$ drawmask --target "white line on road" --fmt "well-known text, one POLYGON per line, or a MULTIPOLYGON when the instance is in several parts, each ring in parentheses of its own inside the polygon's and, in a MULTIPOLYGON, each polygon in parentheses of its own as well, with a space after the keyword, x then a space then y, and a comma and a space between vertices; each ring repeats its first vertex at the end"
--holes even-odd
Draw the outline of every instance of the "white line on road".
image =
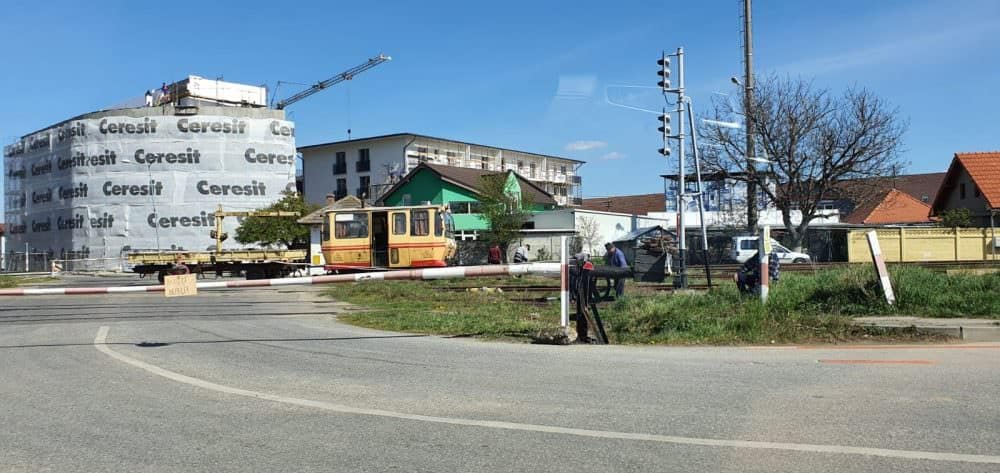
POLYGON ((455 425, 510 430, 548 433, 597 438, 631 440, 686 445, 792 451, 812 453, 846 454, 884 457, 901 459, 960 462, 992 464, 1000 464, 1000 456, 956 453, 901 450, 846 446, 714 439, 582 429, 544 425, 420 415, 383 410, 351 407, 327 402, 283 396, 222 385, 170 371, 113 351, 106 343, 109 330, 109 326, 101 326, 93 342, 97 350, 117 360, 170 380, 213 391, 340 413, 455 425))

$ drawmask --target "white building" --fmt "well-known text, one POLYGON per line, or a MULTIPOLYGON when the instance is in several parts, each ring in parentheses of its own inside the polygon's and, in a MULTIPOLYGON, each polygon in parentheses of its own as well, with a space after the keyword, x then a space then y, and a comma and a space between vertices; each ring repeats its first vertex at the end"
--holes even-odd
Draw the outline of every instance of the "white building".
POLYGON ((394 134, 298 147, 303 159, 304 192, 307 202, 323 203, 327 194, 333 194, 338 199, 350 194, 361 197, 370 202, 375 200, 396 181, 422 162, 452 166, 500 171, 513 170, 553 195, 559 206, 581 205, 581 179, 577 171, 584 162, 571 159, 408 133, 394 134))
POLYGON ((583 250, 594 256, 602 256, 605 252, 604 244, 615 240, 639 228, 658 226, 667 227, 669 222, 665 219, 646 216, 572 208, 536 213, 530 219, 531 228, 523 231, 523 240, 532 245, 533 258, 539 248, 546 248, 546 253, 558 256, 558 234, 575 234, 583 240, 589 235, 592 241, 583 241, 583 250))

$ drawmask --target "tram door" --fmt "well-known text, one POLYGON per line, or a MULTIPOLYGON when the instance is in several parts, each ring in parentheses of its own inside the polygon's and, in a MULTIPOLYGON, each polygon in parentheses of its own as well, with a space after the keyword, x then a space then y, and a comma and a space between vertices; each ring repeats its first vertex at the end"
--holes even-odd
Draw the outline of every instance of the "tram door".
POLYGON ((389 233, 387 212, 372 212, 372 223, 371 221, 372 237, 371 242, 372 246, 371 250, 372 254, 372 265, 376 267, 389 267, 389 233))

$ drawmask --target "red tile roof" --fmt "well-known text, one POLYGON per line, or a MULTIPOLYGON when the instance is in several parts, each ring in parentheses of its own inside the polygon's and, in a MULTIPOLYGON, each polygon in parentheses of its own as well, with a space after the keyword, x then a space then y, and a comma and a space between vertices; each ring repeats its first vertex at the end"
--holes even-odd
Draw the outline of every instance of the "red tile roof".
POLYGON ((956 154, 956 158, 960 161, 990 206, 994 208, 1000 208, 1000 152, 981 152, 979 153, 960 153, 956 154))
POLYGON ((991 208, 1000 209, 1000 150, 990 152, 980 152, 956 153, 939 192, 933 203, 932 209, 936 212, 944 209, 947 203, 948 195, 955 185, 955 181, 959 176, 960 168, 964 168, 971 178, 975 187, 979 189, 983 197, 991 208))
POLYGON ((656 193, 652 194, 629 195, 588 198, 583 199, 583 203, 582 208, 588 210, 622 213, 640 215, 645 215, 651 212, 665 212, 665 197, 663 193, 656 193))
POLYGON ((928 216, 930 210, 930 206, 907 193, 891 187, 878 195, 859 204, 843 221, 852 224, 897 224, 920 223, 930 223, 931 221, 928 216))

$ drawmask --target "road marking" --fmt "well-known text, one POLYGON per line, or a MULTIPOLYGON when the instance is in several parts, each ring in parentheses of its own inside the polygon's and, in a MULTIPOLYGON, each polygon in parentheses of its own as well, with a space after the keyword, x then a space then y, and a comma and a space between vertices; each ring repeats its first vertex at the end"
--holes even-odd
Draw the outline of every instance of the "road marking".
POLYGON ((821 359, 817 362, 827 364, 899 364, 922 365, 932 365, 936 363, 929 360, 883 360, 861 359, 821 359))
POLYGON ((107 343, 109 326, 101 326, 94 339, 94 345, 97 350, 117 360, 170 380, 212 391, 339 413, 473 427, 569 435, 594 438, 630 440, 683 445, 793 451, 812 453, 847 454, 904 459, 992 464, 1000 464, 1000 456, 956 453, 900 450, 832 445, 715 439, 582 429, 545 425, 434 416, 404 413, 384 410, 352 407, 327 402, 290 397, 226 386, 181 374, 135 359, 112 350, 107 343))

